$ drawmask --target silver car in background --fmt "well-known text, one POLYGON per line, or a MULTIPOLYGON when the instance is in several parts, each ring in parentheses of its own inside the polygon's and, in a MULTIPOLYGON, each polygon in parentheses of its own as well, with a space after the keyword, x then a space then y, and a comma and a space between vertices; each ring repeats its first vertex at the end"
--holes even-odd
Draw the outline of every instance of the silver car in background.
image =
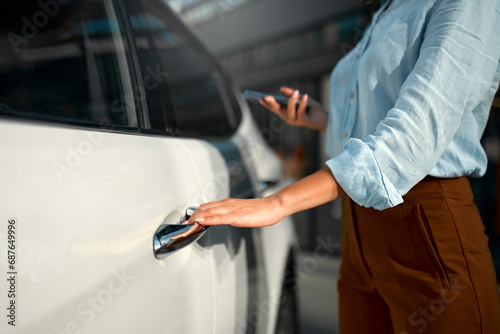
POLYGON ((163 1, 157 0, 42 0, 9 3, 9 11, 2 11, 0 25, 0 278, 1 333, 52 334, 165 333, 212 334, 257 333, 292 333, 296 332, 295 265, 296 242, 291 218, 269 228, 243 229, 228 226, 213 226, 199 234, 178 239, 174 236, 190 227, 181 224, 197 206, 204 202, 230 197, 245 198, 264 196, 282 187, 280 161, 264 142, 237 87, 163 1))

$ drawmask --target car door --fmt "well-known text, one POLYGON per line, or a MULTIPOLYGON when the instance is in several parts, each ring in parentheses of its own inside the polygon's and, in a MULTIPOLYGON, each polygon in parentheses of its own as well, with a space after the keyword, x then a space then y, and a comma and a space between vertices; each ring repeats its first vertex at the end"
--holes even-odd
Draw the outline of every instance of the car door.
MULTIPOLYGON (((255 196, 257 179, 249 158, 252 142, 245 141, 240 129, 245 125, 250 126, 250 115, 242 113, 234 91, 226 77, 216 63, 176 16, 160 1, 147 0, 123 1, 124 11, 130 23, 134 46, 137 51, 137 65, 144 73, 143 77, 149 122, 148 133, 164 136, 171 132, 178 138, 185 138, 184 144, 192 154, 188 157, 196 167, 203 184, 205 197, 197 193, 195 202, 228 197, 237 198, 250 198, 255 196), (211 162, 214 156, 221 156, 225 162, 223 168, 211 162), (152 86, 152 70, 161 78, 152 86), (220 193, 218 189, 229 189, 229 194, 220 193)), ((206 240, 210 240, 212 259, 214 287, 214 303, 211 309, 214 319, 214 332, 219 334, 230 333, 266 333, 267 317, 263 316, 257 323, 248 319, 255 314, 257 302, 265 297, 267 291, 260 238, 260 229, 240 229, 229 226, 213 226, 207 233, 206 240)))
POLYGON ((153 94, 155 84, 161 84, 162 75, 156 67, 138 68, 127 33, 127 23, 122 20, 122 6, 109 0, 65 2, 54 2, 51 7, 39 4, 12 13, 2 21, 5 26, 1 33, 0 87, 0 150, 2 158, 0 178, 0 218, 1 272, 8 278, 0 280, 5 316, 0 326, 2 333, 205 333, 215 333, 213 256, 210 234, 161 260, 154 256, 153 238, 160 225, 181 223, 187 208, 204 202, 229 196, 228 184, 213 182, 208 190, 206 181, 215 179, 216 172, 227 171, 226 163, 217 149, 199 140, 173 137, 171 120, 166 113, 162 119, 149 119, 145 110, 156 106, 147 104, 146 93, 153 94), (156 124, 164 126, 159 134, 156 124), (197 164, 204 164, 203 173, 197 164))

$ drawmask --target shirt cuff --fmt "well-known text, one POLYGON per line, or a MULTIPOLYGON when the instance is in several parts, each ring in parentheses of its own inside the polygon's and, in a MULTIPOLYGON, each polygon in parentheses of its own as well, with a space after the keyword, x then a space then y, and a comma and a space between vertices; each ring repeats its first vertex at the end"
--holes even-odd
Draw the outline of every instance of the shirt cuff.
POLYGON ((337 156, 327 161, 326 164, 331 170, 335 178, 349 197, 358 204, 365 207, 372 207, 378 210, 382 210, 388 208, 393 207, 403 202, 402 197, 394 186, 387 178, 381 170, 378 162, 369 146, 359 139, 351 138, 345 143, 343 152, 337 156))

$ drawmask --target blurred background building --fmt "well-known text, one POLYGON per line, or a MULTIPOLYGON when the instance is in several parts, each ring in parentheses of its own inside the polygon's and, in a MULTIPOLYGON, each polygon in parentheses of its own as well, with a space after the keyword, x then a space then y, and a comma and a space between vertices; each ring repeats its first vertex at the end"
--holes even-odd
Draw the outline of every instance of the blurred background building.
MULTIPOLYGON (((328 106, 329 76, 336 62, 353 48, 360 39, 374 12, 364 5, 362 0, 344 1, 332 0, 166 0, 193 30, 239 84, 241 88, 279 94, 279 88, 284 85, 296 88, 328 106)), ((274 115, 258 105, 250 106, 266 140, 283 158, 286 175, 292 179, 300 178, 321 168, 325 160, 323 133, 286 125, 274 115)), ((484 221, 496 267, 498 277, 500 277, 500 154, 500 96, 498 92, 492 107, 490 120, 483 138, 483 143, 489 159, 488 171, 482 179, 471 179, 476 202, 484 221)), ((322 238, 339 243, 341 235, 339 202, 337 201, 294 215, 302 250, 313 252, 322 238)), ((316 289, 325 289, 328 284, 336 285, 334 281, 328 283, 316 281, 316 289)), ((323 269, 330 273, 336 274, 335 265, 328 264, 323 269)), ((313 329, 306 329, 308 333, 313 333, 313 329)), ((334 307, 325 311, 334 311, 334 307)))

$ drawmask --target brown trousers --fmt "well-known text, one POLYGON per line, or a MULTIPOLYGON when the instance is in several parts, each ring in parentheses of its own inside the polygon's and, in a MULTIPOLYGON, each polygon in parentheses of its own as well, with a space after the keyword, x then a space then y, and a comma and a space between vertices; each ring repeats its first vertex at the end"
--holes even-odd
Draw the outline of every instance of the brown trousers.
POLYGON ((338 283, 340 334, 380 334, 393 333, 398 334, 421 333, 438 334, 477 333, 500 334, 500 305, 495 274, 483 224, 473 200, 471 189, 467 178, 441 179, 427 177, 405 195, 403 203, 393 208, 382 211, 361 207, 348 198, 344 199, 342 247, 342 261, 338 283))

